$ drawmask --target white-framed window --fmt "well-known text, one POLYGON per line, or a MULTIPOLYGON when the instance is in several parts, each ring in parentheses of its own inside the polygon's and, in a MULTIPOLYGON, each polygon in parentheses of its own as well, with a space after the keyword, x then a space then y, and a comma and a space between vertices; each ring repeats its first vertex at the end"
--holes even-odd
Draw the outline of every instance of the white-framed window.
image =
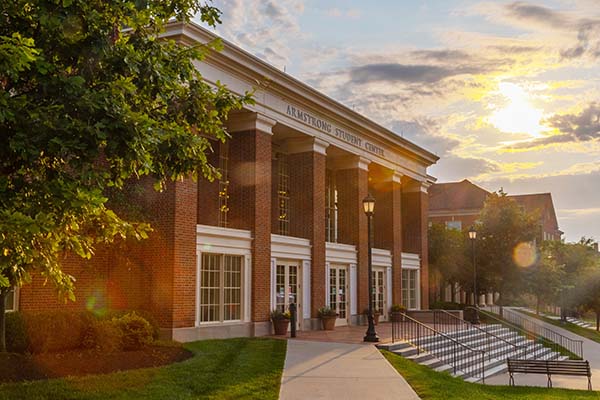
POLYGON ((220 177, 218 182, 219 186, 219 203, 218 226, 223 227, 228 227, 229 197, 229 149, 229 142, 220 142, 219 159, 219 167, 220 177))
POLYGON ((17 311, 18 307, 18 291, 17 289, 13 287, 9 291, 8 295, 6 296, 5 303, 5 311, 8 312, 12 312, 17 311))
POLYGON ((335 180, 335 172, 331 170, 326 170, 326 191, 325 195, 326 199, 326 219, 325 223, 326 233, 326 241, 334 243, 338 242, 338 192, 335 180))
POLYGON ((419 269, 402 269, 402 305, 407 309, 419 309, 419 297, 420 293, 419 280, 419 269))
POLYGON ((243 309, 242 305, 243 269, 244 256, 206 253, 202 253, 200 269, 199 308, 199 323, 209 323, 241 321, 243 309))
POLYGON ((446 221, 446 228, 449 229, 453 229, 461 231, 462 229, 462 222, 460 221, 446 221))
POLYGON ((290 195, 289 197, 290 181, 289 168, 287 155, 282 153, 276 153, 277 160, 278 176, 277 196, 278 198, 278 230, 280 235, 288 236, 289 232, 290 218, 289 220, 290 204, 290 195))

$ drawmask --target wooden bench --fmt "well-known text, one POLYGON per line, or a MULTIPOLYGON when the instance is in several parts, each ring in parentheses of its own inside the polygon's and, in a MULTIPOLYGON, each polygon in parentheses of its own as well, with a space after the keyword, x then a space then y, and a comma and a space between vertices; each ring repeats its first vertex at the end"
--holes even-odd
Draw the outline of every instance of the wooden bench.
POLYGON ((520 360, 510 358, 507 360, 508 366, 508 371, 510 376, 509 381, 509 386, 514 386, 514 373, 546 374, 548 378, 547 387, 552 388, 552 375, 588 376, 588 390, 592 390, 591 377, 591 371, 588 360, 566 360, 562 361, 556 360, 520 360))

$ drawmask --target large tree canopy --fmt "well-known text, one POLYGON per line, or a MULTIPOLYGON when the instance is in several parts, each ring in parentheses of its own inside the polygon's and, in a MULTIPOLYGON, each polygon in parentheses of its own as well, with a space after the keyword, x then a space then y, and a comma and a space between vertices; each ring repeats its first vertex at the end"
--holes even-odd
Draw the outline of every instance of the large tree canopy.
POLYGON ((9 286, 20 285, 30 280, 32 271, 37 271, 56 286, 61 294, 73 299, 74 278, 60 269, 60 256, 68 251, 87 259, 93 255, 95 245, 127 237, 145 237, 150 227, 142 221, 128 221, 107 204, 106 190, 120 190, 128 180, 148 175, 154 177, 158 190, 169 180, 176 180, 187 176, 212 178, 216 172, 207 162, 206 153, 210 148, 209 138, 224 140, 228 137, 222 126, 229 112, 252 100, 251 95, 235 96, 220 84, 209 86, 192 64, 219 46, 218 42, 192 47, 183 47, 159 37, 166 23, 172 20, 189 21, 194 15, 211 25, 219 23, 220 12, 209 4, 195 0, 104 1, 100 0, 5 0, 0 7, 0 285, 0 324, 4 315, 4 298, 9 286))

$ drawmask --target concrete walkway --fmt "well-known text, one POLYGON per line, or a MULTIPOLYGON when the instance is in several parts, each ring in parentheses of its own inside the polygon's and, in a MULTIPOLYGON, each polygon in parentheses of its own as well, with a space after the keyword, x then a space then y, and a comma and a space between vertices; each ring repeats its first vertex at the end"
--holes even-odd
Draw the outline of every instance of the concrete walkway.
POLYGON ((400 374, 394 369, 374 346, 370 345, 294 340, 288 340, 288 344, 280 394, 280 400, 305 399, 343 399, 347 400, 356 399, 396 399, 420 399, 400 374))
MULTIPOLYGON (((522 313, 518 313, 523 317, 542 325, 562 335, 575 340, 583 340, 583 352, 584 358, 590 362, 590 366, 592 370, 592 385, 594 390, 600 390, 600 343, 598 343, 573 333, 567 330, 522 313)), ((587 377, 576 377, 556 375, 552 377, 553 387, 587 390, 587 377)), ((515 385, 520 386, 540 386, 545 387, 547 383, 547 379, 546 375, 519 374, 515 374, 515 385)), ((493 385, 507 385, 509 380, 509 375, 506 373, 489 378, 486 378, 486 384, 493 385)), ((505 307, 513 311, 519 312, 519 308, 505 307)))

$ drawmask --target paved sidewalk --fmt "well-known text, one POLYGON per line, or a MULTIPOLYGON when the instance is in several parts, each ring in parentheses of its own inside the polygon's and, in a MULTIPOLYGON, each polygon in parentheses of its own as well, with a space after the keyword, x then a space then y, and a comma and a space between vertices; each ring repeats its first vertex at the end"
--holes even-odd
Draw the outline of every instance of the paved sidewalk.
MULTIPOLYGON (((518 313, 523 317, 540 324, 564 336, 577 340, 583 340, 583 357, 589 361, 592 372, 592 385, 594 390, 600 390, 600 343, 598 343, 573 333, 567 330, 540 320, 522 313, 518 313)), ((587 377, 577 377, 556 375, 552 377, 553 386, 557 388, 566 388, 587 390, 587 377)), ((541 386, 545 387, 547 383, 547 379, 546 375, 521 374, 515 374, 515 384, 518 386, 541 386)), ((493 385, 507 385, 509 380, 509 375, 506 373, 489 378, 486 378, 486 384, 493 385)), ((518 312, 520 309, 511 307, 510 310, 518 312)))
POLYGON ((387 361, 375 347, 355 344, 293 340, 289 339, 280 393, 280 400, 309 399, 343 399, 347 400, 358 399, 364 400, 387 399, 403 400, 420 399, 404 379, 387 361))

